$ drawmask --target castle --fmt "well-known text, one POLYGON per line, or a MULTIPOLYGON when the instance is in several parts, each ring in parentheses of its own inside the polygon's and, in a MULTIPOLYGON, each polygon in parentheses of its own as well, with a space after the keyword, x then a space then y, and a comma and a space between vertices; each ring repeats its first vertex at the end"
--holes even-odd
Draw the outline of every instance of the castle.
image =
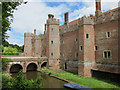
POLYGON ((95 16, 91 15, 87 17, 83 15, 83 17, 70 22, 69 23, 68 12, 64 14, 64 25, 59 26, 59 19, 55 19, 53 14, 49 14, 48 16, 47 23, 46 21, 44 34, 36 35, 36 30, 34 30, 34 34, 32 33, 24 33, 24 54, 25 56, 44 57, 48 57, 49 68, 54 69, 60 68, 65 70, 68 71, 78 73, 78 75, 86 77, 91 77, 93 71, 97 71, 120 75, 120 42, 119 37, 120 39, 119 30, 119 22, 120 16, 119 18, 120 11, 119 13, 120 8, 119 7, 109 11, 102 13, 101 8, 101 2, 100 0, 96 0, 96 9, 95 16))

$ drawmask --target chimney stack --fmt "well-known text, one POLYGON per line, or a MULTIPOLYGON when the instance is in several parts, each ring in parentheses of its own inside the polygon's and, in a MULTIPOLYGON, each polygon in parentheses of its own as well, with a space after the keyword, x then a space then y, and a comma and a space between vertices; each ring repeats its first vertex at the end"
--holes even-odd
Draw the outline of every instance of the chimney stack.
POLYGON ((50 14, 48 14, 48 18, 51 19, 55 18, 54 17, 54 15, 50 14))
POLYGON ((96 11, 100 10, 101 12, 101 0, 96 0, 96 11))
POLYGON ((36 29, 34 29, 34 35, 36 35, 36 29))
POLYGON ((68 13, 67 11, 64 15, 64 24, 67 24, 68 22, 68 13))
POLYGON ((96 0, 96 10, 95 15, 97 16, 101 15, 102 11, 101 13, 101 0, 96 0))
POLYGON ((46 23, 45 25, 45 32, 46 30, 46 23))

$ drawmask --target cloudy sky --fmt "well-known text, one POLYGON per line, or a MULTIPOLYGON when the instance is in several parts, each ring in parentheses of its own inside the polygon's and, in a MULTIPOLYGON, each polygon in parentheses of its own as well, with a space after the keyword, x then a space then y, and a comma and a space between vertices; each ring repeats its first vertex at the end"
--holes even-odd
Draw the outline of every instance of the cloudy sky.
MULTIPOLYGON (((10 37, 7 41, 12 44, 16 44, 20 45, 20 46, 24 44, 24 33, 27 32, 32 32, 32 34, 35 28, 37 31, 37 35, 44 32, 44 25, 46 22, 47 17, 48 19, 48 14, 52 14, 56 17, 54 18, 60 19, 60 24, 61 26, 64 22, 64 14, 65 12, 69 12, 69 21, 71 21, 81 17, 85 15, 87 16, 91 14, 95 15, 95 0, 28 0, 30 1, 26 4, 23 4, 17 7, 18 9, 19 10, 15 10, 14 14, 13 23, 11 25, 11 31, 9 31, 7 32, 10 37)), ((102 0, 102 11, 104 12, 108 10, 110 10, 119 6, 118 5, 119 0, 102 0)))

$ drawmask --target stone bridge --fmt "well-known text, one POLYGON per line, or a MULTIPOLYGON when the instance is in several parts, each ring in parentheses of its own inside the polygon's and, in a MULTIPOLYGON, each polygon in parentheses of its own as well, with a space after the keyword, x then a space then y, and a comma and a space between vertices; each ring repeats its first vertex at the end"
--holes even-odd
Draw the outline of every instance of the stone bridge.
POLYGON ((46 57, 1 57, 3 58, 7 58, 13 60, 7 64, 7 72, 10 73, 15 72, 19 72, 21 69, 23 72, 24 73, 28 71, 33 71, 34 70, 39 71, 43 68, 48 68, 48 58, 46 57))

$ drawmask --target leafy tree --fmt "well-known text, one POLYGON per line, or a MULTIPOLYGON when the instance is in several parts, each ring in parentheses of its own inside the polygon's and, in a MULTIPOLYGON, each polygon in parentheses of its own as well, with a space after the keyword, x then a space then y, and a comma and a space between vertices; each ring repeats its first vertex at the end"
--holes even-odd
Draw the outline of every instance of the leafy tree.
POLYGON ((10 47, 12 46, 7 46, 9 47, 4 47, 4 52, 17 52, 19 51, 15 48, 10 47))
POLYGON ((2 44, 0 47, 1 50, 0 51, 2 51, 3 53, 4 49, 4 46, 2 44))
POLYGON ((8 33, 6 33, 9 29, 10 31, 10 25, 12 21, 14 9, 15 10, 17 9, 15 8, 21 4, 21 2, 2 2, 2 43, 4 46, 6 41, 4 40, 6 39, 10 36, 5 35, 8 33))
POLYGON ((1 45, 4 45, 6 47, 10 46, 9 45, 8 41, 5 40, 3 44, 1 45))

